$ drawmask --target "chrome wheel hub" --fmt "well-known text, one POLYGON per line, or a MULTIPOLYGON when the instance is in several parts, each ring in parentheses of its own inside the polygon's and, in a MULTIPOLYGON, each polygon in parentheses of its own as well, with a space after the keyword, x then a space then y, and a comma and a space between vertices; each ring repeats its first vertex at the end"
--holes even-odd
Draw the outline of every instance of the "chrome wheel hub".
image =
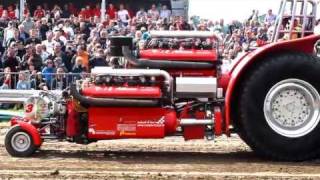
POLYGON ((23 132, 19 132, 15 134, 14 134, 11 140, 11 144, 13 149, 19 152, 23 152, 27 150, 30 146, 31 145, 31 141, 30 137, 27 133, 23 132))
POLYGON ((293 138, 301 137, 311 132, 318 124, 320 119, 319 116, 319 108, 320 97, 316 89, 310 84, 304 81, 296 79, 288 79, 278 83, 271 88, 268 93, 265 99, 264 104, 264 114, 267 122, 270 127, 277 133, 282 135, 286 137, 293 138))

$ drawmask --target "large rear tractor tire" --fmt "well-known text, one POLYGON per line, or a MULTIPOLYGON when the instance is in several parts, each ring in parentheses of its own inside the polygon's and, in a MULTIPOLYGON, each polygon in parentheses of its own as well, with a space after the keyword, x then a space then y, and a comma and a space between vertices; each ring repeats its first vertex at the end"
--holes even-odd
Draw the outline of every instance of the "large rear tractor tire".
POLYGON ((240 137, 257 153, 262 156, 276 160, 295 161, 301 161, 319 157, 320 151, 320 98, 319 94, 320 86, 320 61, 313 56, 301 53, 286 53, 275 55, 265 59, 257 64, 248 73, 242 83, 240 94, 238 101, 238 118, 240 126, 240 137))

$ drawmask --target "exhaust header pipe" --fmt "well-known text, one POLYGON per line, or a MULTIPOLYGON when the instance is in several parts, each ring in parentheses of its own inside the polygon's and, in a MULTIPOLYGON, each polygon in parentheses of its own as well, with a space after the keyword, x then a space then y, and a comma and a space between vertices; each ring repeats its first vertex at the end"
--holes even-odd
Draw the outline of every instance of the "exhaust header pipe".
POLYGON ((180 122, 180 126, 187 126, 202 125, 213 125, 214 123, 214 119, 181 119, 180 122))

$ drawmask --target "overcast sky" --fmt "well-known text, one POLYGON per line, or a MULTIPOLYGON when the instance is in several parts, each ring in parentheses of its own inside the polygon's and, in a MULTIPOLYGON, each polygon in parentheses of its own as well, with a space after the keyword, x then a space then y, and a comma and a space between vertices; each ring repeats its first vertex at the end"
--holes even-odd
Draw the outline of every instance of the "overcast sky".
POLYGON ((196 15, 203 17, 208 19, 217 20, 223 17, 227 23, 228 22, 234 19, 241 20, 248 18, 251 13, 253 9, 259 10, 261 15, 266 13, 268 9, 272 9, 276 15, 278 12, 281 0, 189 0, 189 16, 196 15))

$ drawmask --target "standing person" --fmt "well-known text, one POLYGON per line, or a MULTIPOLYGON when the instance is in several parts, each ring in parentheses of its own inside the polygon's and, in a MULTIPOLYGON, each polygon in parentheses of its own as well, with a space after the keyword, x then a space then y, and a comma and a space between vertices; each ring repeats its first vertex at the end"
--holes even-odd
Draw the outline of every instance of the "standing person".
POLYGON ((5 45, 7 45, 6 43, 10 40, 8 39, 14 38, 14 34, 16 30, 15 26, 14 28, 14 24, 11 20, 8 24, 8 27, 4 29, 3 36, 4 40, 3 45, 4 47, 8 47, 5 45))
POLYGON ((46 18, 42 18, 41 20, 41 24, 39 28, 40 34, 40 36, 41 40, 45 40, 46 38, 46 32, 48 32, 50 30, 47 19, 46 18))
POLYGON ((163 5, 161 10, 160 13, 160 18, 169 20, 169 19, 171 16, 171 12, 167 7, 166 5, 163 5))
POLYGON ((154 21, 156 21, 159 17, 160 14, 155 4, 152 4, 151 8, 152 9, 148 10, 148 16, 154 21))
POLYGON ((4 11, 4 8, 2 4, 0 4, 0 17, 1 17, 4 11))
POLYGON ((7 10, 9 19, 14 20, 18 19, 17 18, 15 10, 13 7, 14 6, 8 6, 8 12, 7 10))
POLYGON ((31 19, 30 14, 27 14, 25 17, 24 22, 23 20, 22 24, 24 27, 25 32, 29 33, 32 28, 33 30, 35 23, 34 25, 34 21, 31 19))
POLYGON ((46 40, 42 41, 42 46, 43 44, 46 48, 46 50, 49 54, 53 54, 54 53, 54 49, 53 51, 54 47, 55 41, 53 41, 53 33, 52 31, 48 31, 46 34, 46 40))
POLYGON ((46 85, 50 87, 51 84, 53 79, 53 73, 55 73, 55 70, 53 62, 51 59, 48 59, 46 62, 46 66, 43 68, 42 73, 42 74, 45 80, 46 84, 46 85))
POLYGON ((62 13, 61 14, 61 18, 65 18, 65 19, 70 17, 71 13, 69 10, 69 8, 68 4, 65 4, 63 7, 62 13))
POLYGON ((116 9, 112 3, 110 3, 107 9, 107 15, 108 15, 110 20, 114 20, 116 18, 116 14, 117 10, 116 9))
POLYGON ((34 12, 34 18, 36 19, 40 19, 44 17, 45 15, 45 11, 46 10, 42 9, 41 5, 38 5, 35 11, 34 12))
POLYGON ((147 13, 143 7, 142 6, 138 12, 137 10, 136 17, 139 21, 144 18, 146 18, 148 14, 147 13))
POLYGON ((276 19, 276 15, 274 15, 271 9, 269 10, 268 11, 268 12, 265 18, 265 19, 264 23, 268 25, 269 26, 271 26, 275 23, 276 19))
POLYGON ((119 8, 120 6, 120 8, 118 12, 117 13, 118 22, 120 23, 120 27, 122 26, 126 26, 124 27, 128 26, 129 22, 131 18, 129 14, 128 10, 125 9, 123 4, 120 4, 119 8))

